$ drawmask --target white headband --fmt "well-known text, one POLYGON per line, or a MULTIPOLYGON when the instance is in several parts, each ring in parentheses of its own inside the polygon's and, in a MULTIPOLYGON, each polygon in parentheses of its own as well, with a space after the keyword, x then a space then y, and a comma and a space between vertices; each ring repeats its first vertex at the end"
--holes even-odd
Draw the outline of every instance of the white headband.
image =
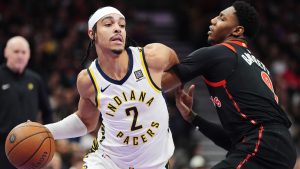
POLYGON ((113 7, 107 6, 108 7, 104 7, 99 9, 92 15, 88 21, 88 29, 91 30, 92 30, 92 29, 97 22, 99 20, 105 16, 105 15, 112 14, 118 14, 125 18, 123 14, 117 9, 113 7))

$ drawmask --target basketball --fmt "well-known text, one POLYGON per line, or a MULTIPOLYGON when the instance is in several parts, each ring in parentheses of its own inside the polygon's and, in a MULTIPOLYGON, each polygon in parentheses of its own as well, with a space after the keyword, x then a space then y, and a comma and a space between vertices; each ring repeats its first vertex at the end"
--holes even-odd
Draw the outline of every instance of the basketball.
POLYGON ((12 165, 19 169, 37 169, 41 168, 50 162, 54 154, 55 150, 55 142, 53 137, 49 130, 40 123, 28 121, 20 124, 13 128, 8 135, 6 139, 5 148, 5 152, 8 159, 12 165))

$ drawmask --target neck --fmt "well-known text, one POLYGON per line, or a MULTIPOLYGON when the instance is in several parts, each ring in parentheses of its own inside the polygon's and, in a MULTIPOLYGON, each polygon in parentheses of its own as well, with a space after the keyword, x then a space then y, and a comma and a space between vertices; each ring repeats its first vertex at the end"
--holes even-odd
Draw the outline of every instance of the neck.
POLYGON ((111 78, 116 80, 120 80, 126 75, 128 68, 129 57, 125 49, 121 54, 116 54, 112 52, 105 52, 107 53, 102 52, 98 53, 97 51, 98 58, 98 62, 101 68, 105 74, 111 78))
POLYGON ((224 42, 233 41, 239 41, 247 44, 247 40, 243 37, 228 37, 227 40, 226 38, 224 42))
POLYGON ((8 64, 6 64, 6 66, 9 70, 15 74, 23 74, 23 73, 25 69, 24 67, 23 69, 21 68, 17 69, 19 68, 14 68, 14 67, 8 64))

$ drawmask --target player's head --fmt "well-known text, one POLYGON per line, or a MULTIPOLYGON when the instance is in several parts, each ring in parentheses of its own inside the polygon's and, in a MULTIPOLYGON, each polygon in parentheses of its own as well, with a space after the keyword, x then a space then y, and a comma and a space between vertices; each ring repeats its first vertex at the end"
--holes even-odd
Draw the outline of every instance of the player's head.
POLYGON ((21 36, 15 36, 8 40, 6 46, 4 50, 4 55, 7 61, 6 64, 8 67, 8 68, 17 73, 22 73, 27 65, 30 58, 30 49, 29 44, 27 40, 21 36))
POLYGON ((115 54, 119 54, 124 50, 126 38, 126 29, 125 31, 126 23, 125 18, 123 14, 117 9, 113 7, 104 7, 99 9, 93 14, 91 16, 88 22, 88 34, 90 38, 90 39, 94 41, 96 46, 97 47, 102 50, 104 49, 108 49, 115 53, 115 54))
POLYGON ((250 38, 254 37, 258 31, 259 28, 259 24, 258 15, 255 9, 249 4, 243 1, 237 1, 233 3, 233 5, 227 8, 220 12, 220 14, 212 19, 211 20, 211 24, 209 28, 208 36, 208 40, 209 42, 214 44, 224 42, 226 39, 231 38, 242 38, 240 39, 250 38))

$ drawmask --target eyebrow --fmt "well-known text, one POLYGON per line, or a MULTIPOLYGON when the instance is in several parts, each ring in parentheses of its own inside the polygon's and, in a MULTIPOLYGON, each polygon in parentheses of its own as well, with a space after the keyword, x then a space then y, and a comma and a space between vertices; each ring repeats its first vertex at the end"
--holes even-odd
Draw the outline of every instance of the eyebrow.
MULTIPOLYGON (((108 19, 111 20, 113 20, 115 18, 111 16, 107 16, 101 19, 103 20, 101 22, 108 19)), ((119 20, 124 20, 125 22, 125 18, 121 16, 120 16, 119 20)))

